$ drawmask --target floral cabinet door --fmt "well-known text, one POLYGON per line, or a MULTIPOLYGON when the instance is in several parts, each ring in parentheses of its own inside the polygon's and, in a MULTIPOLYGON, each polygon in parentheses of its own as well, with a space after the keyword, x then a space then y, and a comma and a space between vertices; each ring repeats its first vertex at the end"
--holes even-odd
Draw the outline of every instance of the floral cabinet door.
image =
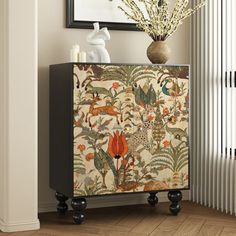
POLYGON ((189 66, 124 65, 99 65, 75 64, 73 73, 74 77, 74 183, 74 196, 85 196, 135 192, 145 192, 188 188, 188 172, 189 154, 188 131, 189 109, 189 66))

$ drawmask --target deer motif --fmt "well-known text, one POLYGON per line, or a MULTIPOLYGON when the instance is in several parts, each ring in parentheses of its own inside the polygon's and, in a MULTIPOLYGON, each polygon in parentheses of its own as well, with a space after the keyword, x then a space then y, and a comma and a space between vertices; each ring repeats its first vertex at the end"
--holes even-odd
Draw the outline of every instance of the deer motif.
POLYGON ((102 100, 97 93, 95 97, 93 93, 93 99, 90 105, 89 110, 89 111, 86 116, 86 121, 87 123, 88 121, 91 128, 91 124, 90 119, 93 117, 101 115, 107 115, 116 117, 117 123, 120 124, 118 117, 118 115, 120 115, 121 114, 113 109, 116 107, 109 105, 111 106, 104 106, 96 107, 94 106, 98 103, 97 102, 102 100))
POLYGON ((143 121, 143 123, 135 133, 129 138, 128 143, 129 150, 131 153, 136 151, 139 146, 142 145, 144 149, 149 150, 150 148, 150 146, 148 136, 148 130, 152 130, 153 128, 153 123, 149 121, 143 121))

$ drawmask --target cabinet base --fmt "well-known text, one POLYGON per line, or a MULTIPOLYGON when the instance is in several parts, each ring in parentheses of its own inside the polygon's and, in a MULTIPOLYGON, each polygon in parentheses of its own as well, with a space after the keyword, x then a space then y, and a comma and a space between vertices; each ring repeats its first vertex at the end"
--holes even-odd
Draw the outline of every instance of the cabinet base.
POLYGON ((179 203, 182 199, 182 195, 181 191, 176 191, 172 190, 174 191, 169 191, 168 194, 168 198, 171 202, 171 204, 169 208, 170 212, 174 215, 179 215, 177 214, 181 211, 181 207, 179 203))
POLYGON ((63 214, 65 214, 68 209, 68 204, 67 206, 66 202, 68 199, 69 198, 64 195, 58 192, 57 193, 56 191, 55 196, 59 203, 58 202, 57 209, 58 213, 63 214))
POLYGON ((151 207, 155 207, 158 202, 158 197, 156 196, 157 192, 151 192, 149 193, 150 195, 147 199, 148 202, 151 207))
MULTIPOLYGON (((84 221, 85 217, 85 211, 87 206, 87 202, 85 198, 81 198, 75 197, 71 199, 71 206, 74 212, 73 215, 73 219, 76 224, 80 224, 84 221)), ((181 191, 173 190, 172 190, 168 192, 168 199, 169 199, 171 203, 169 208, 170 212, 174 215, 178 215, 178 214, 181 210, 180 202, 182 199, 182 195, 181 191)), ((56 198, 59 202, 57 206, 57 211, 61 214, 65 214, 68 209, 68 204, 67 206, 66 202, 69 198, 58 192, 56 192, 55 196, 56 198)), ((158 201, 158 197, 156 196, 158 192, 150 192, 148 197, 147 199, 148 203, 151 207, 155 207, 157 205, 158 201)))
POLYGON ((72 209, 74 210, 73 219, 76 224, 81 224, 84 220, 85 216, 84 212, 87 206, 87 203, 85 198, 72 198, 71 205, 72 209))

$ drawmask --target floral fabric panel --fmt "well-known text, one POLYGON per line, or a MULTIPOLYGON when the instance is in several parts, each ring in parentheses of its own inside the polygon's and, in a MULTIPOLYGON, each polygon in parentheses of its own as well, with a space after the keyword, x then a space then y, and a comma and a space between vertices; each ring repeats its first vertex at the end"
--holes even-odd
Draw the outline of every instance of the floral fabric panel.
POLYGON ((149 65, 145 66, 131 65, 90 65, 74 64, 74 196, 85 196, 109 194, 128 192, 140 192, 188 188, 188 160, 189 148, 188 131, 189 109, 189 68, 185 66, 155 66, 149 65))

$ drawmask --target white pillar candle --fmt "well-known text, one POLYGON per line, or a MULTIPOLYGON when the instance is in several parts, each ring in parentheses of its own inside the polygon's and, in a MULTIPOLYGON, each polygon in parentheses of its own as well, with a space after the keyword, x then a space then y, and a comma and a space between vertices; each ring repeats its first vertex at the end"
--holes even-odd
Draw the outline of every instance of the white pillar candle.
POLYGON ((77 44, 73 46, 70 52, 70 61, 73 62, 78 62, 79 58, 80 46, 77 44))
POLYGON ((79 62, 86 62, 86 52, 80 52, 79 55, 79 62))

